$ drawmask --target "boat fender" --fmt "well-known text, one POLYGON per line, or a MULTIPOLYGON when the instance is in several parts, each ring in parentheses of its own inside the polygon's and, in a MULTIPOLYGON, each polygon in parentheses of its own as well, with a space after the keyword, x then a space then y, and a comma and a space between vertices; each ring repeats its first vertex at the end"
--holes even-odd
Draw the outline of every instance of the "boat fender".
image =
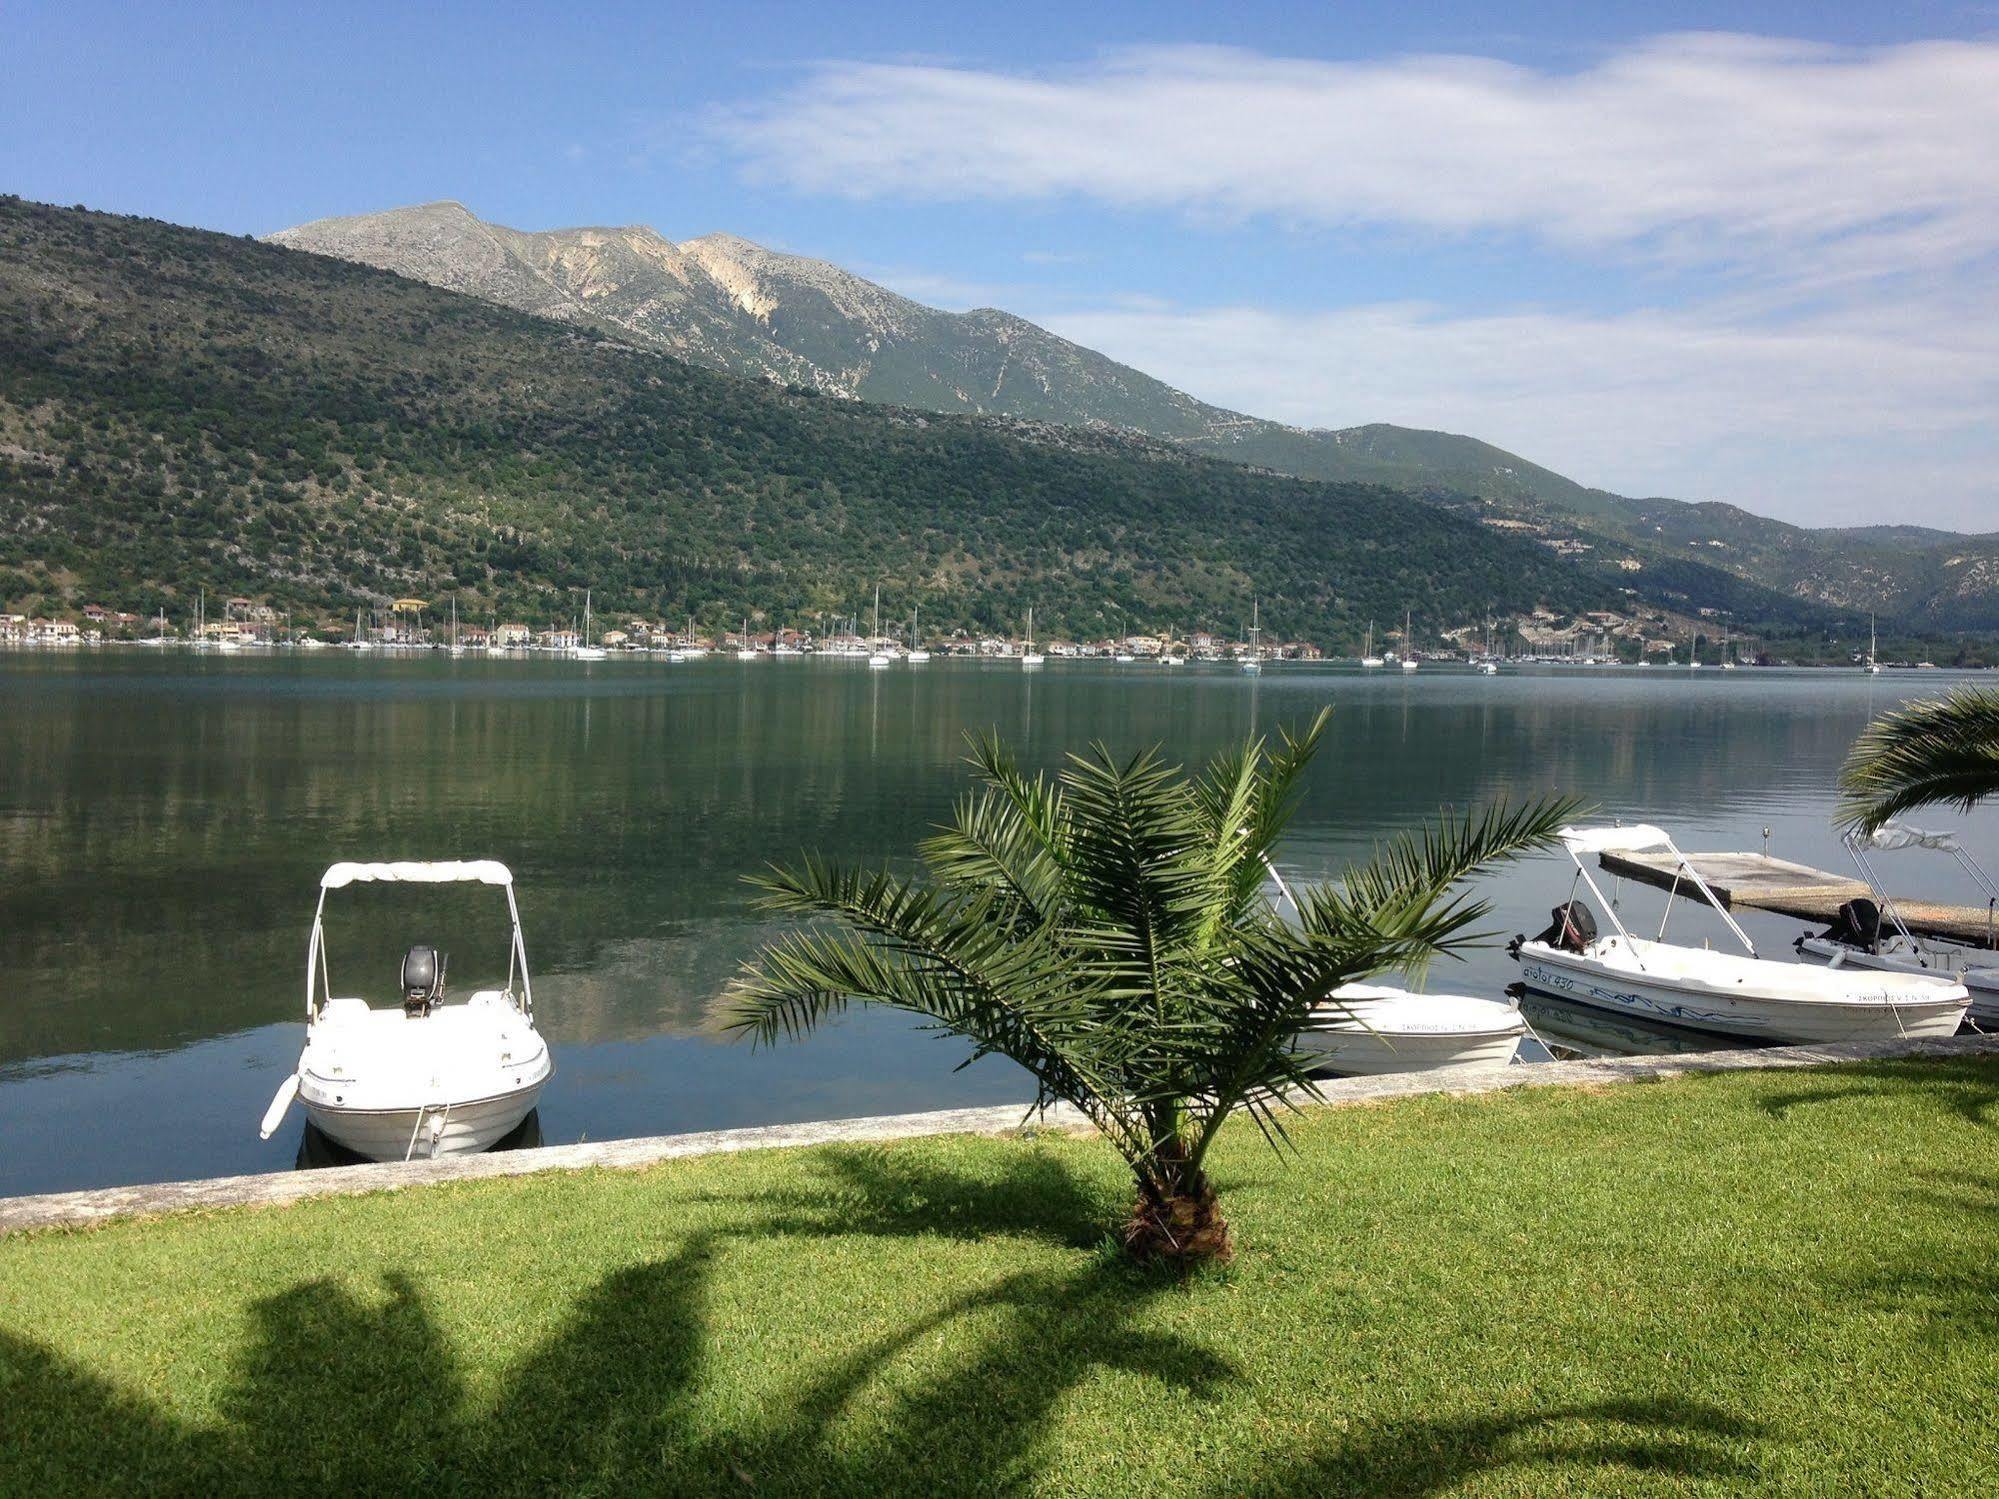
POLYGON ((269 1139, 280 1123, 298 1091, 301 1079, 299 1073, 294 1072, 279 1087, 260 1124, 260 1139, 269 1139))

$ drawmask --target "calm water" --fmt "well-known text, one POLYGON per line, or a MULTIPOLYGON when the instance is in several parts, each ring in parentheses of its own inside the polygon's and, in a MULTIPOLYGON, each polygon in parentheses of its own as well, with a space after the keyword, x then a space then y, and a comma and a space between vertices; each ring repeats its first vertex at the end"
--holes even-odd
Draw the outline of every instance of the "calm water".
MULTIPOLYGON (((1098 736, 1123 747, 1158 740, 1184 758, 1333 705, 1335 722, 1284 855, 1285 873, 1314 878, 1439 808, 1556 791, 1585 793, 1608 815, 1663 821, 1687 848, 1747 847, 1844 868, 1827 822, 1838 760, 1872 713, 1950 678, 1742 670, 1397 674, 1278 667, 1255 679, 1231 670, 1052 663, 1040 672, 964 661, 871 673, 858 661, 548 662, 158 656, 110 651, 0 655, 0 1194, 285 1167, 298 1155, 300 1112, 268 1143, 255 1124, 301 1044, 305 942, 319 872, 333 859, 500 857, 515 869, 540 1015, 558 1062, 539 1114, 548 1143, 1021 1099, 1030 1091, 1009 1064, 993 1060, 953 1073, 963 1049, 889 1016, 857 1014, 813 1040, 759 1052, 714 1034, 710 1010, 731 973, 771 928, 751 909, 743 875, 809 848, 850 860, 902 859, 963 788, 964 731, 996 725, 1040 763, 1098 736)), ((499 904, 487 890, 351 889, 328 914, 335 990, 388 998, 405 945, 431 939, 452 952, 452 990, 463 994, 505 953, 499 904)), ((1536 930, 1568 887, 1568 863, 1555 854, 1494 880, 1498 931, 1536 930)), ((1432 974, 1430 987, 1497 995, 1515 976, 1498 948, 1432 974)), ((1588 1048, 1670 1047, 1674 1038, 1575 1027, 1545 1016, 1560 1038, 1588 1048)), ((1970 898, 1947 859, 1912 855, 1905 888, 1970 898)), ((1751 934, 1781 952, 1798 923, 1751 917, 1751 934)), ((1681 906, 1674 932, 1720 931, 1712 917, 1681 906)), ((1657 919, 1656 896, 1630 894, 1634 923, 1657 919)), ((1979 818, 1974 846, 1999 849, 1993 818, 1979 818)))

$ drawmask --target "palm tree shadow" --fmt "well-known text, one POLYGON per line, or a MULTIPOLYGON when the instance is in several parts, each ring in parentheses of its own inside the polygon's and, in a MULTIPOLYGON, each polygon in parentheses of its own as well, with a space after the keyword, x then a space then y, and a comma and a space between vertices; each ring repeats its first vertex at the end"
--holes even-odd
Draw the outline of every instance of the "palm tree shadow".
MULTIPOLYGON (((1999 1277, 1979 1264, 1926 1256, 1913 1262, 1889 1265, 1864 1274, 1856 1272, 1829 1284, 1831 1294, 1872 1305, 1885 1312, 1921 1315, 1929 1336, 1938 1339, 1980 1338, 1988 1340, 1999 1334, 1999 1277)), ((1960 1216, 1999 1219, 1999 1182, 1972 1172, 1932 1170, 1916 1173, 1915 1181, 1929 1185, 1910 1192, 1932 1206, 1960 1216)))
POLYGON ((1801 1089, 1797 1092, 1765 1095, 1760 1106, 1774 1118, 1788 1118, 1793 1110, 1805 1105, 1873 1098, 1897 1098, 1915 1094, 1926 1101, 1945 1103, 1965 1122, 1981 1128, 1994 1128, 1994 1113, 1999 1110, 1999 1072, 1990 1058, 1970 1057, 1873 1064, 1846 1064, 1837 1069, 1840 1080, 1854 1080, 1846 1086, 1801 1089))
MULTIPOLYGON (((1749 1480, 1757 1471, 1738 1450, 1760 1436, 1758 1426, 1709 1404, 1665 1397, 1450 1420, 1393 1422, 1370 1428, 1348 1442, 1267 1466, 1214 1492, 1250 1496, 1378 1496, 1382 1499, 1411 1499, 1452 1489, 1476 1475, 1514 1467, 1562 1465, 1567 1483, 1591 1487, 1586 1468, 1616 1469, 1680 1480, 1749 1480)), ((1619 1484, 1607 1474, 1598 1480, 1606 1490, 1619 1484)))
POLYGON ((496 1493, 741 1490, 746 1481, 781 1491, 894 1493, 951 1491, 990 1493, 1022 1485, 1064 1394, 1101 1369, 1141 1376, 1197 1399, 1213 1396, 1237 1376, 1229 1363, 1193 1342, 1140 1325, 1144 1307, 1176 1285, 1094 1257, 1061 1272, 1020 1272, 969 1292, 841 1352, 818 1377, 787 1384, 778 1368, 765 1406, 718 1412, 702 1402, 704 1375, 755 1330, 714 1331, 708 1309, 710 1274, 735 1237, 1021 1234, 1073 1244, 1101 1220, 1102 1197, 1077 1184, 1058 1163, 1040 1158, 1000 1184, 989 1207, 975 1206, 992 1185, 880 1151, 830 1152, 826 1197, 800 1193, 772 1205, 749 1195, 739 1229, 695 1232, 664 1257, 606 1274, 513 1370, 490 1403, 469 1398, 461 1368, 412 1275, 386 1275, 376 1298, 325 1277, 302 1281, 250 1307, 252 1330, 211 1425, 182 1420, 39 1345, 0 1332, 0 1400, 9 1440, 0 1443, 0 1492, 363 1493, 469 1487, 496 1493))
POLYGON ((704 1196, 695 1200, 710 1204, 727 1203, 754 1212, 761 1230, 777 1233, 885 1237, 935 1236, 972 1241, 1015 1235, 1070 1249, 1093 1248, 1107 1241, 1125 1204, 1110 1190, 1079 1178, 1065 1160, 1044 1151, 1005 1151, 999 1175, 947 1168, 909 1151, 887 1146, 822 1147, 811 1157, 821 1180, 799 1189, 704 1196))

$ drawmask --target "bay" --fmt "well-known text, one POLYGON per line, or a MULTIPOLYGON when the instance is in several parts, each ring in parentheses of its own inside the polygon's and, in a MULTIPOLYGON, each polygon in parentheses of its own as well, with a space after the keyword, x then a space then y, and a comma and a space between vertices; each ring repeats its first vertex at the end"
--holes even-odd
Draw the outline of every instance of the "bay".
MULTIPOLYGON (((1333 708, 1333 723, 1282 856, 1286 877, 1320 878, 1437 811, 1559 792, 1586 795, 1603 815, 1663 822, 1687 848, 1764 848, 1829 869, 1847 868, 1830 825, 1837 765, 1868 718, 1912 694, 1942 691, 1951 673, 1537 669, 1486 678, 1434 666, 1409 674, 1284 664, 1250 677, 1226 667, 948 661, 876 671, 847 660, 567 660, 276 654, 222 657, 105 649, 0 654, 0 1194, 283 1168, 298 1156, 300 1121, 263 1143, 255 1123, 302 1039, 305 943, 319 872, 334 859, 495 857, 515 869, 540 1018, 558 1065, 539 1112, 546 1143, 1026 1099, 1027 1079, 1002 1060, 954 1071, 965 1049, 886 1014, 854 1013, 811 1040, 758 1051, 717 1032, 714 1004, 733 971, 777 926, 754 910, 744 875, 803 853, 900 866, 966 787, 965 733, 995 727, 1040 767, 1095 739, 1124 751, 1157 742, 1182 761, 1333 708)), ((335 988, 384 1001, 408 943, 433 939, 452 953, 452 988, 462 994, 504 953, 502 914, 487 892, 359 886, 328 911, 335 988)), ((1495 937, 1539 929, 1573 872, 1557 853, 1488 879, 1495 937)), ((1498 945, 1427 976, 1434 989, 1498 995, 1515 975, 1498 945)), ((1904 891, 1970 901, 1976 893, 1943 858, 1895 864, 1904 891)), ((1636 1049, 1695 1044, 1670 1034, 1574 1036, 1579 1048, 1636 1049)), ((1751 915, 1745 923, 1769 955, 1786 955, 1799 922, 1751 915)), ((1721 937, 1718 921, 1681 904, 1673 932, 1721 937)), ((1999 846, 1993 814, 1963 819, 1980 854, 1999 846)), ((1634 926, 1657 922, 1657 895, 1626 891, 1634 926)))

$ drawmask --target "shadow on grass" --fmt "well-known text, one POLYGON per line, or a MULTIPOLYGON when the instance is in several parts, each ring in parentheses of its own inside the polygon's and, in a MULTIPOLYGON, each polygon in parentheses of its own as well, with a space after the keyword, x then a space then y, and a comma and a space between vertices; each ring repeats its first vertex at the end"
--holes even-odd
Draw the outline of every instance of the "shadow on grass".
POLYGON ((1999 1066, 1990 1057, 1840 1065, 1836 1072, 1838 1086, 1802 1087, 1795 1092, 1765 1095, 1759 1105, 1772 1116, 1785 1119, 1796 1109, 1809 1105, 1852 1101, 1856 1099, 1919 1097, 1948 1107, 1968 1124, 1992 1129, 1999 1106, 1999 1066))
MULTIPOLYGON (((216 1417, 194 1422, 108 1382, 64 1356, 0 1330, 0 1493, 326 1494, 461 1492, 488 1494, 724 1493, 995 1494, 1032 1488, 1069 1395, 1107 1372, 1144 1382, 1123 1415, 1136 1427, 1189 1401, 1222 1402, 1241 1391, 1240 1372, 1198 1341, 1144 1326, 1146 1309, 1183 1286, 1077 1249, 1100 1241, 1107 1189, 1074 1179, 1058 1159, 1035 1153, 1010 1162, 996 1178, 938 1169, 903 1151, 825 1151, 826 1189, 716 1199, 742 1208, 741 1226, 689 1233, 665 1256, 604 1275, 519 1360, 478 1387, 443 1335, 419 1282, 398 1272, 363 1292, 331 1279, 304 1280, 247 1307, 250 1330, 234 1366, 210 1375, 193 1350, 179 1367, 221 1384, 216 1417), (1059 1270, 1011 1274, 912 1310, 886 1334, 846 1345, 801 1377, 739 1313, 712 1315, 713 1274, 735 1241, 784 1234, 844 1240, 1021 1235, 1070 1250, 1059 1270)), ((1755 1434, 1723 1412, 1689 1403, 1634 1402, 1378 1425, 1322 1450, 1265 1454, 1217 1492, 1430 1494, 1490 1468, 1580 1464, 1692 1478, 1737 1473, 1731 1452, 1755 1434)), ((785 1328, 769 1342, 780 1350, 799 1332, 841 1337, 837 1306, 820 1329, 785 1328)), ((1192 1492, 1206 1476, 1191 1452, 1181 1469, 1192 1492)), ((476 1273, 507 1274, 465 1246, 476 1273)), ((1128 1447, 1130 1434, 1113 1424, 1098 1439, 1128 1447)))
POLYGON ((1067 1271, 1012 1274, 907 1316, 888 1336, 855 1343, 803 1381, 759 1351, 756 1331, 710 1329, 710 1275, 733 1238, 1024 1234, 1075 1247, 1103 1234, 1102 1200, 1047 1157, 1026 1157, 1013 1177, 997 1181, 928 1170, 889 1152, 828 1152, 827 1195, 745 1196, 742 1228, 690 1234, 668 1256, 606 1275, 579 1299, 564 1322, 503 1375, 496 1394, 475 1397, 417 1282, 398 1272, 369 1296, 330 1279, 305 1280, 248 1306, 250 1332, 216 1402, 220 1420, 196 1423, 127 1393, 62 1355, 0 1329, 0 1493, 401 1493, 443 1490, 494 1493, 724 1492, 989 1493, 1027 1486, 1043 1435, 1065 1394, 1099 1370, 1124 1370, 1194 1399, 1215 1399, 1239 1377, 1229 1363, 1196 1343, 1137 1325, 1144 1307, 1178 1287, 1099 1257, 1073 1258, 1067 1271), (924 1377, 908 1361, 931 1361, 944 1335, 965 1350, 947 1367, 924 1377))
MULTIPOLYGON (((1915 1314, 1923 1318, 1924 1336, 1934 1340, 1999 1339, 1999 1277, 1980 1262, 1934 1258, 1850 1275, 1832 1283, 1831 1294, 1894 1313, 1915 1314)), ((1914 1173, 1909 1194, 1942 1211, 1968 1219, 1999 1220, 1999 1181, 1965 1170, 1928 1170, 1914 1173)))
POLYGON ((1584 1492, 1617 1483, 1611 1474, 1593 1481, 1586 1469, 1618 1469, 1676 1480, 1744 1480, 1755 1474, 1738 1450, 1759 1435, 1757 1427, 1704 1403, 1667 1398, 1619 1401, 1519 1414, 1389 1423, 1370 1428, 1348 1442, 1267 1466, 1220 1492, 1253 1496, 1379 1496, 1383 1499, 1411 1499, 1448 1490, 1481 1473, 1510 1468, 1549 1468, 1548 1487, 1584 1492))
POLYGON ((1061 1248, 1090 1248, 1106 1242, 1127 1204, 1115 1193, 1078 1178, 1062 1159, 1039 1151, 1007 1156, 999 1174, 977 1173, 942 1166, 907 1151, 831 1146, 818 1148, 810 1158, 822 1178, 816 1185, 789 1190, 700 1195, 692 1199, 706 1204, 736 1206, 755 1213, 760 1232, 802 1234, 861 1234, 885 1237, 938 1236, 971 1241, 1003 1236, 1027 1237, 1061 1248))

